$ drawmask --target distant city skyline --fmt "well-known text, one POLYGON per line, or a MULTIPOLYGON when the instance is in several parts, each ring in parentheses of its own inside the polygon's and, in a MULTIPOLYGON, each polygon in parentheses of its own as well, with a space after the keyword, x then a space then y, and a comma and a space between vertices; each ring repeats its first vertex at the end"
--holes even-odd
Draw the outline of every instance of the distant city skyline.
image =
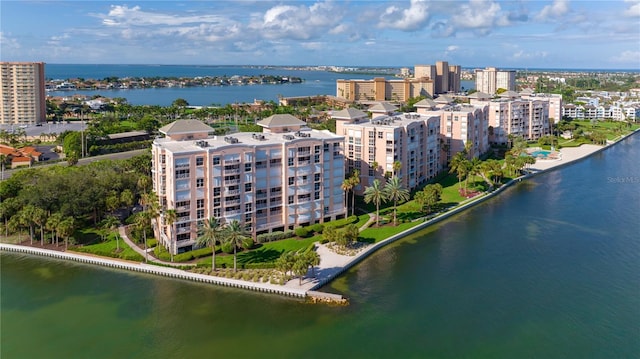
POLYGON ((0 61, 42 61, 47 63, 106 64, 263 65, 412 66, 444 60, 465 67, 619 69, 640 69, 640 0, 608 1, 500 1, 482 0, 460 1, 213 1, 184 2, 164 1, 111 2, 107 1, 5 1, 0 2, 0 61))

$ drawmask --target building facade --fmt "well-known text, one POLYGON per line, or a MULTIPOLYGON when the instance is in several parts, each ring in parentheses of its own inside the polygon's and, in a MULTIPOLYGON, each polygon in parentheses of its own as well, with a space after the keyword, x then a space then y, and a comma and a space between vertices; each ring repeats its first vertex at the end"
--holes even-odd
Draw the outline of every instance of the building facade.
POLYGON ((411 98, 421 96, 432 96, 434 92, 434 80, 425 78, 409 79, 396 79, 390 80, 381 77, 370 80, 357 80, 359 79, 346 80, 340 79, 336 81, 337 88, 336 93, 336 97, 352 101, 395 101, 404 102, 411 98))
POLYGON ((345 157, 347 161, 347 173, 352 173, 357 169, 360 173, 360 184, 354 189, 356 193, 362 194, 365 187, 371 186, 375 178, 383 182, 391 176, 397 176, 405 188, 411 190, 433 178, 442 170, 439 154, 439 144, 440 122, 438 117, 421 115, 416 113, 396 113, 395 108, 386 104, 374 105, 370 110, 372 118, 362 111, 350 108, 335 113, 331 116, 336 120, 336 133, 345 138, 345 157), (394 167, 395 162, 400 164, 399 169, 394 167))
POLYGON ((434 65, 414 65, 414 78, 428 78, 434 80, 434 90, 433 94, 440 94, 452 92, 455 93, 459 92, 461 87, 461 75, 462 71, 460 65, 450 65, 445 61, 439 61, 434 65))
POLYGON ((522 98, 516 93, 508 91, 500 95, 501 97, 488 100, 481 99, 471 100, 471 103, 477 105, 483 105, 488 107, 488 122, 490 127, 489 136, 489 143, 499 145, 506 145, 509 141, 509 135, 520 137, 529 140, 536 140, 544 136, 551 134, 552 124, 549 117, 550 111, 550 97, 532 97, 522 98))
POLYGON ((456 153, 468 150, 468 158, 478 157, 489 150, 488 135, 488 120, 487 105, 481 105, 457 104, 449 101, 440 103, 436 101, 422 101, 416 104, 417 112, 429 116, 434 116, 438 118, 440 122, 441 161, 443 165, 447 165, 456 153))
POLYGON ((498 89, 504 89, 510 91, 516 91, 516 70, 499 70, 495 68, 489 67, 483 70, 478 69, 475 73, 476 75, 476 89, 477 91, 489 94, 495 94, 498 89))
POLYGON ((152 172, 154 190, 158 195, 162 211, 173 209, 177 214, 175 223, 168 223, 162 214, 156 221, 156 236, 173 253, 181 253, 193 249, 198 235, 199 224, 207 218, 214 217, 226 223, 238 219, 252 235, 278 230, 285 230, 314 223, 331 221, 346 216, 344 192, 341 187, 345 174, 345 162, 343 152, 344 137, 325 131, 309 130, 304 122, 290 115, 275 115, 258 122, 264 129, 262 133, 238 133, 228 136, 212 136, 212 128, 197 120, 180 120, 159 129, 167 137, 154 140, 152 147, 152 172))
POLYGON ((1 82, 0 103, 0 124, 9 124, 24 125, 46 122, 45 79, 44 70, 45 64, 41 62, 36 63, 24 62, 0 62, 0 78, 1 82))

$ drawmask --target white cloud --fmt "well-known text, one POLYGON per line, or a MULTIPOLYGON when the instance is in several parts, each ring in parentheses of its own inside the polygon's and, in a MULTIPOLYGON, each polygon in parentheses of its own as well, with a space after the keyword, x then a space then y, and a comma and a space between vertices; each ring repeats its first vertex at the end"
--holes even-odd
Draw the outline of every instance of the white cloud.
POLYGON ((464 4, 459 6, 451 18, 451 25, 456 29, 470 29, 481 35, 485 35, 496 27, 509 25, 508 14, 502 11, 500 4, 490 0, 471 0, 468 4, 464 4))
POLYGON ((406 31, 415 31, 423 28, 428 24, 429 18, 429 6, 425 0, 411 0, 410 4, 408 8, 400 8, 394 5, 387 7, 384 12, 380 16, 378 26, 380 28, 388 28, 406 31))
POLYGON ((627 2, 631 4, 628 9, 625 10, 624 15, 628 17, 640 17, 640 0, 625 0, 625 2, 627 2))
POLYGON ((524 50, 519 50, 511 55, 511 59, 513 60, 520 61, 525 60, 540 59, 545 58, 548 56, 548 52, 544 51, 525 52, 524 50))
MULTIPOLYGON (((267 10, 263 15, 255 14, 248 28, 258 33, 255 34, 267 39, 293 39, 306 40, 319 37, 339 27, 342 21, 342 11, 330 2, 319 2, 309 6, 278 5, 267 10)), ((343 27, 336 31, 343 31, 347 28, 343 27)))
POLYGON ((140 6, 128 7, 129 6, 112 5, 110 11, 105 15, 96 15, 103 19, 103 24, 109 26, 151 26, 155 25, 176 26, 187 24, 212 23, 226 23, 227 21, 224 17, 216 15, 171 15, 153 12, 143 11, 140 6))
POLYGON ((554 0, 552 4, 544 6, 542 10, 536 15, 535 19, 541 21, 548 21, 561 18, 569 12, 569 4, 568 0, 554 0))
POLYGON ((635 68, 640 67, 640 51, 631 51, 627 50, 622 52, 619 54, 610 58, 611 62, 623 64, 628 64, 635 67, 635 68))
POLYGON ((0 45, 3 53, 4 52, 6 56, 8 51, 14 51, 20 49, 21 47, 20 43, 15 39, 10 37, 5 33, 4 32, 0 32, 0 45))

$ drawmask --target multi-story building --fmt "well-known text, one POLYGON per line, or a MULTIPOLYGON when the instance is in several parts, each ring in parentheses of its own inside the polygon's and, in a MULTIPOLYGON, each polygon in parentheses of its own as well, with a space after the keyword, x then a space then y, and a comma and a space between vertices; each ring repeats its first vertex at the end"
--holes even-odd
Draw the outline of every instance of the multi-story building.
POLYGON ((426 77, 434 80, 434 94, 439 94, 451 92, 455 93, 460 91, 461 82, 460 81, 462 71, 460 65, 450 65, 445 61, 439 61, 434 65, 415 65, 414 70, 414 78, 421 78, 426 77))
POLYGON ((356 79, 348 80, 340 79, 336 81, 337 89, 336 97, 353 101, 399 101, 404 102, 411 98, 421 96, 432 96, 434 92, 434 81, 428 78, 400 79, 394 79, 390 80, 381 77, 370 80, 360 80, 356 79))
POLYGON ((457 104, 448 99, 445 101, 437 101, 441 98, 437 98, 432 101, 425 100, 415 104, 418 113, 430 116, 436 116, 440 122, 440 133, 442 157, 442 164, 447 164, 455 154, 466 149, 469 150, 468 158, 478 157, 488 151, 489 147, 488 140, 488 120, 487 105, 481 105, 457 104))
POLYGON ((486 99, 471 99, 471 104, 488 106, 489 142, 493 144, 503 145, 508 143, 510 135, 521 137, 530 140, 535 140, 551 133, 551 125, 549 117, 549 111, 550 103, 549 98, 541 97, 535 97, 521 98, 519 94, 511 91, 507 91, 496 98, 488 100, 486 99))
POLYGON ((262 133, 238 133, 226 136, 213 136, 213 129, 202 122, 194 120, 178 120, 158 130, 167 137, 155 139, 152 148, 152 172, 154 190, 158 195, 162 212, 173 208, 177 213, 175 223, 167 223, 162 213, 156 222, 156 236, 174 254, 194 249, 199 223, 207 218, 214 217, 226 222, 238 219, 252 235, 277 230, 284 230, 313 223, 331 221, 345 216, 344 192, 341 187, 345 174, 345 161, 343 153, 343 137, 324 131, 310 130, 304 122, 290 115, 274 115, 257 123, 264 128, 262 133))
POLYGON ((0 78, 1 82, 0 103, 0 124, 16 124, 20 125, 40 123, 46 121, 45 82, 44 67, 44 63, 40 62, 36 63, 24 62, 0 62, 0 78))
POLYGON ((551 124, 559 122, 562 118, 562 113, 563 99, 561 94, 532 93, 524 92, 520 93, 522 99, 531 100, 541 100, 549 102, 549 120, 551 124))
POLYGON ((476 72, 476 90, 480 92, 491 94, 495 94, 498 89, 504 89, 510 91, 516 91, 516 70, 499 70, 493 67, 489 67, 483 70, 477 69, 476 72))
POLYGON ((351 173, 358 169, 360 173, 360 184, 354 189, 356 193, 362 194, 365 187, 371 186, 375 178, 383 181, 391 176, 397 176, 401 181, 404 187, 411 190, 433 178, 439 173, 442 168, 439 156, 439 144, 440 122, 438 116, 428 116, 415 113, 396 113, 397 108, 389 104, 383 103, 372 106, 369 110, 372 114, 372 118, 360 110, 349 108, 336 112, 332 116, 336 121, 336 133, 345 138, 345 156, 347 160, 347 172, 351 173), (396 162, 400 164, 399 169, 393 167, 396 162))

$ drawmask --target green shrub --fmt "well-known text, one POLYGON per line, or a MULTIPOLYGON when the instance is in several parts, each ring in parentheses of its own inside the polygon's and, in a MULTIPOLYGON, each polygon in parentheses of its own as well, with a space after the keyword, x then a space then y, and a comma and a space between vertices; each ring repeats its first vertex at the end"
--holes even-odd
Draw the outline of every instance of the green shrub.
POLYGON ((324 227, 323 224, 319 223, 316 223, 310 227, 313 232, 320 234, 322 233, 324 227))
POLYGON ((304 238, 308 237, 310 235, 309 230, 305 227, 299 227, 295 229, 295 235, 299 237, 304 238))
POLYGON ((290 238, 294 236, 294 232, 292 231, 286 231, 284 232, 278 231, 276 232, 266 233, 258 235, 256 239, 257 239, 257 243, 262 243, 280 240, 290 238))
POLYGON ((325 223, 324 226, 325 228, 328 227, 340 228, 345 226, 349 224, 355 223, 359 220, 357 216, 349 216, 349 217, 342 219, 325 223))
POLYGON ((156 247, 158 244, 158 240, 154 239, 148 239, 147 242, 147 247, 149 248, 156 247))
POLYGON ((234 248, 232 244, 228 242, 224 242, 221 246, 221 250, 224 252, 228 254, 232 254, 234 252, 234 248))

